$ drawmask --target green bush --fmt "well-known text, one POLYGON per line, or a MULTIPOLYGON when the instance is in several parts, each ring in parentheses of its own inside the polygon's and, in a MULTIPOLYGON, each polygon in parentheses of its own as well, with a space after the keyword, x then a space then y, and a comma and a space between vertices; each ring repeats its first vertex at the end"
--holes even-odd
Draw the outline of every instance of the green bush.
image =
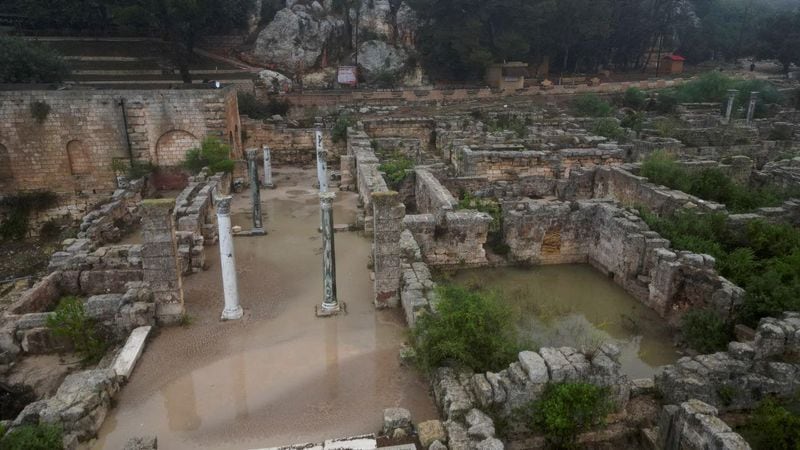
POLYGON ((0 199, 0 206, 8 212, 6 217, 0 224, 0 240, 22 239, 27 235, 29 226, 29 217, 31 212, 45 210, 52 207, 57 203, 58 197, 55 193, 48 191, 32 191, 6 196, 0 199))
POLYGON ((755 91, 759 92, 759 99, 755 113, 755 117, 763 117, 767 111, 767 105, 782 103, 783 99, 781 94, 773 84, 764 80, 741 80, 728 77, 718 72, 709 72, 702 75, 697 79, 683 84, 674 89, 664 90, 659 93, 659 100, 670 98, 669 102, 675 105, 656 106, 658 110, 663 113, 672 112, 678 103, 719 103, 723 109, 728 97, 728 90, 735 89, 739 92, 734 101, 734 111, 748 104, 751 92, 755 91))
POLYGON ((156 166, 148 161, 140 161, 138 160, 130 161, 122 159, 116 159, 112 161, 112 170, 117 173, 123 174, 128 180, 136 180, 149 175, 156 170, 156 166))
POLYGON ((753 413, 749 423, 743 433, 752 447, 756 450, 800 450, 800 415, 793 413, 772 399, 765 399, 753 413))
POLYGON ((621 128, 616 119, 610 118, 602 118, 595 123, 591 130, 594 134, 618 141, 624 141, 627 137, 625 130, 621 128))
POLYGON ((291 107, 291 103, 287 100, 282 100, 271 96, 266 103, 259 101, 253 94, 239 91, 237 94, 238 105, 240 114, 246 115, 251 118, 259 120, 267 119, 275 115, 285 116, 289 111, 291 107))
POLYGON ((68 338, 73 344, 76 352, 81 355, 85 364, 91 364, 97 362, 103 357, 108 346, 107 342, 101 338, 95 322, 86 315, 83 299, 71 296, 61 299, 54 313, 47 318, 47 325, 56 335, 68 338))
POLYGON ((689 347, 703 354, 713 353, 725 349, 732 337, 732 327, 718 316, 714 311, 706 310, 690 310, 683 317, 681 324, 681 332, 689 347))
POLYGON ((397 152, 393 152, 392 157, 387 161, 383 163, 379 166, 379 171, 383 172, 388 186, 394 190, 398 190, 407 177, 409 173, 408 171, 414 167, 414 162, 408 157, 397 152))
POLYGON ((527 125, 524 119, 514 116, 502 115, 487 122, 487 130, 491 132, 505 131, 507 130, 512 131, 520 138, 527 137, 528 131, 527 125))
POLYGON ((190 149, 187 153, 183 165, 194 174, 199 173, 204 167, 208 167, 212 174, 221 172, 230 173, 234 170, 234 163, 230 158, 230 149, 229 145, 222 143, 218 138, 209 137, 202 142, 200 148, 190 149))
POLYGON ((30 110, 32 118, 34 118, 39 125, 43 124, 47 118, 51 110, 51 108, 49 104, 43 101, 33 101, 30 105, 30 110))
POLYGON ((59 83, 69 76, 69 68, 61 56, 48 47, 18 38, 10 37, 0 37, 0 83, 59 83))
POLYGON ((510 310, 491 293, 474 291, 459 286, 441 285, 437 289, 438 302, 435 313, 426 314, 419 318, 413 332, 418 362, 423 369, 430 370, 448 364, 469 368, 476 372, 495 371, 501 370, 514 360, 519 349, 519 341, 510 310))
POLYGON ((698 214, 690 212, 679 212, 668 217, 661 218, 642 210, 641 215, 652 229, 671 241, 675 248, 714 256, 720 274, 746 290, 743 305, 736 311, 737 319, 751 326, 756 326, 760 318, 779 315, 785 311, 800 310, 800 230, 788 224, 774 224, 759 220, 750 220, 745 227, 730 228, 725 214, 698 214))
POLYGON ((355 121, 348 115, 342 113, 337 119, 332 129, 332 140, 334 143, 343 142, 347 141, 347 129, 355 124, 355 121))
POLYGON ((530 423, 533 429, 541 430, 549 442, 558 448, 577 448, 576 442, 577 436, 581 433, 604 424, 606 416, 613 411, 613 403, 606 389, 592 384, 584 383, 552 383, 547 385, 540 399, 526 408, 530 417, 530 423))
POLYGON ((637 110, 643 110, 647 103, 648 98, 647 94, 643 91, 635 87, 629 87, 625 92, 623 98, 623 105, 630 108, 637 110))
POLYGON ((606 117, 611 115, 613 111, 613 108, 611 104, 594 94, 582 94, 572 101, 571 107, 576 114, 585 117, 606 117))
POLYGON ((651 182, 679 190, 706 200, 721 203, 727 206, 734 213, 747 212, 762 207, 778 206, 785 200, 796 195, 794 190, 784 190, 768 187, 754 188, 737 184, 727 175, 717 168, 704 169, 696 172, 691 172, 682 167, 669 155, 663 152, 655 152, 644 160, 641 171, 641 175, 648 178, 651 182))
POLYGON ((624 128, 628 128, 638 132, 643 129, 644 123, 646 117, 643 112, 635 112, 631 113, 627 113, 624 118, 620 122, 620 126, 624 128))
POLYGON ((661 114, 670 114, 674 113, 677 107, 680 102, 676 93, 674 90, 666 90, 658 93, 655 103, 653 105, 652 109, 661 114))
POLYGON ((39 424, 37 425, 25 425, 17 428, 7 433, 0 441, 0 448, 7 450, 59 450, 63 449, 62 434, 62 430, 59 426, 48 424, 39 424))
POLYGON ((783 125, 774 125, 770 130, 769 136, 769 140, 785 141, 789 141, 793 139, 793 132, 791 126, 781 124, 783 125))

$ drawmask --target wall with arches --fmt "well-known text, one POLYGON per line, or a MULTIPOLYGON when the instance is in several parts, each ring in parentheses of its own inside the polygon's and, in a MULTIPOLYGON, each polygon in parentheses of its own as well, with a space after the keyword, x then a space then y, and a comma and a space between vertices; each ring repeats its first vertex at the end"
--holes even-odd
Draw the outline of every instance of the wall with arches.
POLYGON ((242 157, 239 116, 235 90, 231 88, 215 89, 197 87, 184 89, 158 90, 42 90, 0 91, 0 195, 33 190, 51 190, 66 199, 106 196, 116 188, 116 178, 112 165, 115 159, 126 161, 131 158, 167 167, 177 167, 189 149, 198 146, 206 136, 216 136, 225 142, 231 142, 233 158, 238 159, 242 157), (46 103, 50 111, 43 120, 37 120, 31 113, 34 103, 46 103))

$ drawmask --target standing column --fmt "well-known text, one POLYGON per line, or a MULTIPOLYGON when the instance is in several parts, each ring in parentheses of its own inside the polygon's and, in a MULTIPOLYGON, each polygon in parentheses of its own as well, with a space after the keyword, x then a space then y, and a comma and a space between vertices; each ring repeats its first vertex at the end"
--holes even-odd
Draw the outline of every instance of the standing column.
POLYGON ((266 234, 263 226, 261 208, 259 179, 257 173, 257 169, 258 149, 247 149, 246 154, 250 179, 252 203, 252 212, 253 228, 251 231, 251 235, 262 235, 266 234))
POLYGON ((751 92, 747 113, 747 118, 746 122, 749 126, 752 122, 759 93, 760 92, 755 91, 751 92))
POLYGON ((266 145, 264 145, 262 150, 263 152, 264 178, 264 187, 269 188, 275 188, 272 180, 271 163, 271 153, 270 148, 266 145))
POLYGON ((336 315, 343 309, 337 299, 336 278, 334 234, 333 225, 333 201, 335 198, 335 193, 331 192, 323 192, 319 194, 322 215, 323 265, 323 301, 321 307, 317 307, 317 316, 324 316, 336 315))
POLYGON ((725 124, 729 124, 731 120, 732 114, 735 98, 738 93, 738 90, 732 89, 728 91, 728 99, 725 117, 725 124))
POLYGON ((317 172, 319 184, 319 192, 328 192, 327 166, 326 159, 326 154, 323 145, 322 124, 318 121, 315 125, 315 144, 317 159, 317 172))
POLYGON ((224 308, 221 318, 223 320, 236 320, 241 318, 243 314, 242 308, 239 303, 237 275, 235 265, 235 260, 233 238, 231 224, 230 212, 232 197, 228 196, 220 199, 217 205, 217 214, 219 234, 219 241, 224 299, 224 308))

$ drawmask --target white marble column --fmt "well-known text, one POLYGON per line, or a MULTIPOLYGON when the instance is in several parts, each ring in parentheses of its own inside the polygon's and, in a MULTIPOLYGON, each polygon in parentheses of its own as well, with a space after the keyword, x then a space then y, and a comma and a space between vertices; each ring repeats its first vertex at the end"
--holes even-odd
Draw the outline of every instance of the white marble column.
POLYGON ((750 96, 747 113, 747 119, 746 121, 747 125, 751 125, 754 115, 759 92, 753 91, 750 96))
POLYGON ((320 192, 328 192, 328 179, 327 170, 326 153, 323 146, 322 124, 318 122, 315 125, 315 145, 317 160, 317 172, 320 192))
POLYGON ((224 299, 224 308, 221 318, 223 320, 236 320, 242 318, 243 312, 239 302, 237 277, 235 265, 235 257, 230 212, 232 197, 228 196, 220 199, 217 205, 217 213, 219 236, 219 243, 224 299))
POLYGON ((732 90, 728 90, 728 99, 725 117, 725 124, 729 124, 731 121, 734 103, 737 93, 738 95, 738 90, 730 89, 732 90))
POLYGON ((335 251, 335 247, 333 223, 333 202, 335 198, 335 193, 331 192, 319 193, 320 199, 320 205, 322 213, 322 237, 323 245, 322 249, 323 263, 323 301, 321 307, 317 309, 317 314, 321 316, 328 316, 338 314, 342 309, 337 297, 336 278, 335 251))
POLYGON ((274 188, 272 177, 271 164, 271 152, 270 148, 265 144, 262 149, 263 153, 263 160, 264 176, 263 174, 264 187, 269 188, 274 188))

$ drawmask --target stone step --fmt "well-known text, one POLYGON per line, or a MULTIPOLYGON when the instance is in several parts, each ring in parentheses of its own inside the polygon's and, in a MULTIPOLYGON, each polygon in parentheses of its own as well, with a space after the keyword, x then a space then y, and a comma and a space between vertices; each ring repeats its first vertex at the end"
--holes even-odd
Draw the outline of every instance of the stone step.
POLYGON ((129 378, 141 354, 146 343, 146 340, 152 328, 150 325, 136 328, 132 331, 125 344, 115 359, 111 367, 119 377, 123 377, 126 381, 129 378))

